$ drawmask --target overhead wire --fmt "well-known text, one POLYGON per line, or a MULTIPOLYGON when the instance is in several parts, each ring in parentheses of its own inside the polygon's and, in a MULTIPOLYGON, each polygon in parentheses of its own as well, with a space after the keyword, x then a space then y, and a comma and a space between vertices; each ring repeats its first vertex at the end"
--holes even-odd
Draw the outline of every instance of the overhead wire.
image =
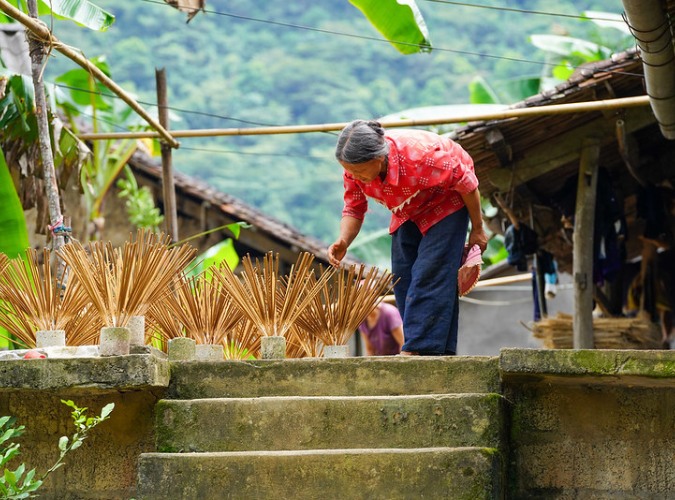
MULTIPOLYGON (((256 18, 214 10, 204 9, 206 13, 273 25, 298 29, 387 43, 395 43, 423 47, 415 43, 391 41, 381 38, 352 34, 295 24, 256 18)), ((527 14, 541 15, 610 21, 615 20, 600 17, 571 15, 551 12, 492 6, 462 2, 455 2, 448 0, 425 0, 432 2, 461 6, 527 14)), ((468 55, 546 66, 557 67, 554 63, 491 54, 438 47, 433 47, 437 51, 444 51, 468 55)), ((258 126, 280 126, 276 124, 265 123, 212 113, 169 106, 170 110, 181 113, 210 117, 258 126)), ((108 97, 119 97, 114 95, 60 84, 55 85, 77 91, 98 94, 108 97)), ((172 6, 162 0, 141 0, 147 3, 170 7, 172 6)), ((619 72, 629 76, 643 77, 641 73, 619 72)), ((137 101, 146 106, 157 106, 156 103, 137 101)), ((613 74, 612 70, 602 70, 613 74)))
MULTIPOLYGON (((315 32, 334 35, 383 43, 400 45, 419 48, 421 49, 430 48, 427 45, 410 42, 392 40, 371 36, 353 34, 309 26, 257 18, 231 13, 206 9, 200 9, 207 13, 242 20, 262 23, 282 27, 291 28, 315 32)), ((557 64, 506 56, 501 56, 485 53, 438 47, 433 47, 433 50, 439 52, 447 52, 465 55, 516 62, 556 67, 557 64)), ((161 0, 140 0, 144 2, 173 8, 172 6, 161 0)))
POLYGON ((567 14, 556 12, 543 11, 496 6, 463 2, 459 2, 447 0, 423 0, 430 3, 435 3, 466 7, 492 10, 505 12, 538 15, 549 16, 563 18, 568 18, 580 20, 585 20, 606 21, 615 22, 616 19, 605 18, 601 16, 591 16, 567 14))

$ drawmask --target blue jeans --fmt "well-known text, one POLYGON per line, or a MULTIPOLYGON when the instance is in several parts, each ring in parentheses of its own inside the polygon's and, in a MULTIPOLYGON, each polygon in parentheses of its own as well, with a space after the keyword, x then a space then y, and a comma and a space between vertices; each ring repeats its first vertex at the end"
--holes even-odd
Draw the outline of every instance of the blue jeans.
POLYGON ((399 280, 394 289, 396 302, 403 319, 403 327, 405 342, 401 350, 416 352, 425 355, 451 355, 456 353, 458 326, 458 309, 457 275, 460 265, 468 227, 468 210, 464 208, 442 219, 428 230, 424 236, 413 222, 407 221, 392 234, 392 272, 399 280))

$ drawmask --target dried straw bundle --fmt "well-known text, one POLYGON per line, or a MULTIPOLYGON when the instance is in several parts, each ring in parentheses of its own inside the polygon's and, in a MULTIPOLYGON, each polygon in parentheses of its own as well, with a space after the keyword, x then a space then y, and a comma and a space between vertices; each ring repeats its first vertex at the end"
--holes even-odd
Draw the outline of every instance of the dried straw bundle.
POLYGON ((28 347, 35 347, 35 332, 41 330, 66 330, 68 345, 82 345, 91 331, 92 321, 80 325, 81 319, 88 314, 90 301, 77 279, 73 279, 66 286, 55 277, 52 271, 50 250, 45 248, 40 255, 35 249, 27 249, 26 260, 17 258, 0 265, 0 325, 17 337, 22 345, 28 347))
POLYGON ((345 345, 350 338, 372 309, 383 300, 384 296, 391 292, 394 285, 391 272, 382 272, 374 267, 365 272, 365 265, 353 265, 347 270, 343 269, 338 272, 335 280, 328 282, 324 281, 321 290, 301 317, 298 323, 308 334, 316 336, 326 345, 345 345))
MULTIPOLYGON (((652 322, 636 318, 593 318, 593 326, 594 344, 596 349, 659 349, 661 345, 661 335, 658 326, 652 322)), ((559 313, 554 317, 550 317, 539 321, 534 324, 533 337, 543 340, 544 347, 556 349, 573 349, 572 325, 573 319, 571 315, 559 313)))
POLYGON ((163 296, 170 292, 173 283, 195 256, 195 249, 184 245, 174 248, 169 248, 170 238, 165 235, 159 235, 139 229, 136 241, 125 243, 122 250, 113 247, 110 243, 95 242, 88 244, 89 252, 77 241, 63 247, 60 252, 62 257, 77 277, 105 326, 125 326, 131 316, 144 315, 153 303, 161 300, 163 296))
POLYGON ((262 265, 256 260, 255 266, 249 254, 242 259, 243 269, 241 281, 226 265, 214 270, 214 278, 222 281, 224 288, 247 319, 256 325, 263 336, 285 336, 299 316, 319 292, 321 287, 332 276, 332 272, 326 272, 317 280, 311 267, 314 256, 308 253, 301 253, 287 276, 283 279, 279 277, 279 256, 270 252, 263 259, 262 265))
POLYGON ((225 340, 227 333, 243 316, 241 310, 235 306, 230 296, 225 293, 221 281, 209 280, 204 274, 194 278, 182 278, 176 290, 175 300, 167 301, 167 305, 185 329, 185 336, 193 339, 199 344, 220 344, 225 340))

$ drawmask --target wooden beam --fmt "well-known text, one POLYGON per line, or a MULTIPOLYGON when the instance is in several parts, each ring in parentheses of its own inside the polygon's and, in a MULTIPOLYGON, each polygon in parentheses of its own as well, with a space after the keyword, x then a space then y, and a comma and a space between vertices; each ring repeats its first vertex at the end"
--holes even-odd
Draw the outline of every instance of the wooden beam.
MULTIPOLYGON (((176 200, 174 179, 172 161, 172 147, 168 143, 162 142, 161 147, 162 169, 162 178, 165 222, 166 232, 174 243, 179 241, 178 230, 176 200)), ((169 127, 169 119, 167 90, 166 73, 164 68, 156 69, 156 82, 158 101, 158 116, 160 124, 168 131, 169 127)))
MULTIPOLYGON (((533 179, 565 165, 579 160, 580 156, 579 144, 586 138, 591 136, 600 138, 601 145, 606 145, 616 141, 616 119, 603 117, 559 135, 552 137, 536 146, 528 149, 524 158, 515 162, 509 167, 490 170, 488 174, 488 181, 500 191, 507 191, 533 179)), ((656 123, 654 116, 649 108, 631 108, 626 110, 623 118, 625 133, 631 133, 652 124, 656 123)))
POLYGON ((600 142, 597 138, 588 138, 583 141, 578 180, 574 227, 573 266, 574 290, 573 343, 574 349, 592 349, 594 345, 592 312, 593 308, 593 250, 595 210, 595 205, 599 164, 600 142))

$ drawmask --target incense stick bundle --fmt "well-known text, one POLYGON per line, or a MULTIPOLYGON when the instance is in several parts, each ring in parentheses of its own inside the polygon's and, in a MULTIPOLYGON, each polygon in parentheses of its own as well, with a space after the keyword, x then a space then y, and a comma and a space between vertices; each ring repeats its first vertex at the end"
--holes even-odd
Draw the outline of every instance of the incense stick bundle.
POLYGON ((332 276, 332 272, 325 272, 318 280, 313 278, 314 272, 311 266, 315 256, 302 252, 286 278, 279 278, 279 255, 268 252, 261 263, 256 260, 255 265, 249 254, 242 259, 243 270, 241 280, 225 265, 213 270, 213 276, 222 282, 224 288, 248 320, 255 324, 263 336, 285 336, 299 316, 319 292, 321 287, 332 276))
POLYGON ((257 359, 260 355, 261 336, 259 330, 255 324, 248 320, 242 320, 231 330, 226 335, 223 340, 224 352, 225 359, 234 360, 257 359))
POLYGON ((18 338, 22 346, 35 347, 35 332, 41 330, 65 330, 67 345, 82 345, 83 337, 87 336, 91 324, 77 326, 82 316, 86 314, 90 301, 77 279, 71 279, 67 287, 55 277, 51 264, 51 252, 46 248, 40 253, 33 249, 26 250, 26 259, 17 258, 0 265, 0 321, 0 325, 18 338))
POLYGON ((60 253, 65 262, 70 266, 101 318, 105 326, 125 326, 131 316, 145 315, 153 303, 159 301, 168 293, 177 278, 192 260, 196 252, 194 248, 184 245, 174 248, 169 248, 170 238, 165 235, 157 235, 148 231, 139 230, 135 241, 126 242, 122 249, 112 247, 111 243, 93 242, 88 245, 88 252, 78 241, 62 247, 60 253))
POLYGON ((225 293, 221 281, 209 279, 203 274, 194 278, 182 278, 176 292, 175 300, 167 302, 168 307, 185 329, 185 336, 193 339, 199 344, 221 344, 225 339, 229 330, 237 324, 243 316, 241 310, 235 306, 230 296, 225 293))
MULTIPOLYGON (((593 326, 594 346, 598 349, 659 349, 661 345, 661 336, 659 328, 655 323, 638 318, 593 318, 593 326)), ((544 347, 558 349, 573 349, 573 319, 571 315, 560 313, 554 317, 545 318, 535 323, 533 330, 533 336, 543 341, 544 347)))
POLYGON ((317 357, 322 357, 324 344, 319 337, 307 333, 305 329, 299 326, 299 320, 294 327, 290 329, 287 339, 286 357, 290 358, 317 357))
POLYGON ((298 323, 308 334, 316 336, 326 345, 345 345, 372 309, 383 300, 384 296, 391 292, 394 285, 391 272, 383 272, 373 267, 366 272, 364 265, 351 265, 348 270, 342 269, 337 274, 336 279, 324 282, 319 293, 302 315, 298 323))

